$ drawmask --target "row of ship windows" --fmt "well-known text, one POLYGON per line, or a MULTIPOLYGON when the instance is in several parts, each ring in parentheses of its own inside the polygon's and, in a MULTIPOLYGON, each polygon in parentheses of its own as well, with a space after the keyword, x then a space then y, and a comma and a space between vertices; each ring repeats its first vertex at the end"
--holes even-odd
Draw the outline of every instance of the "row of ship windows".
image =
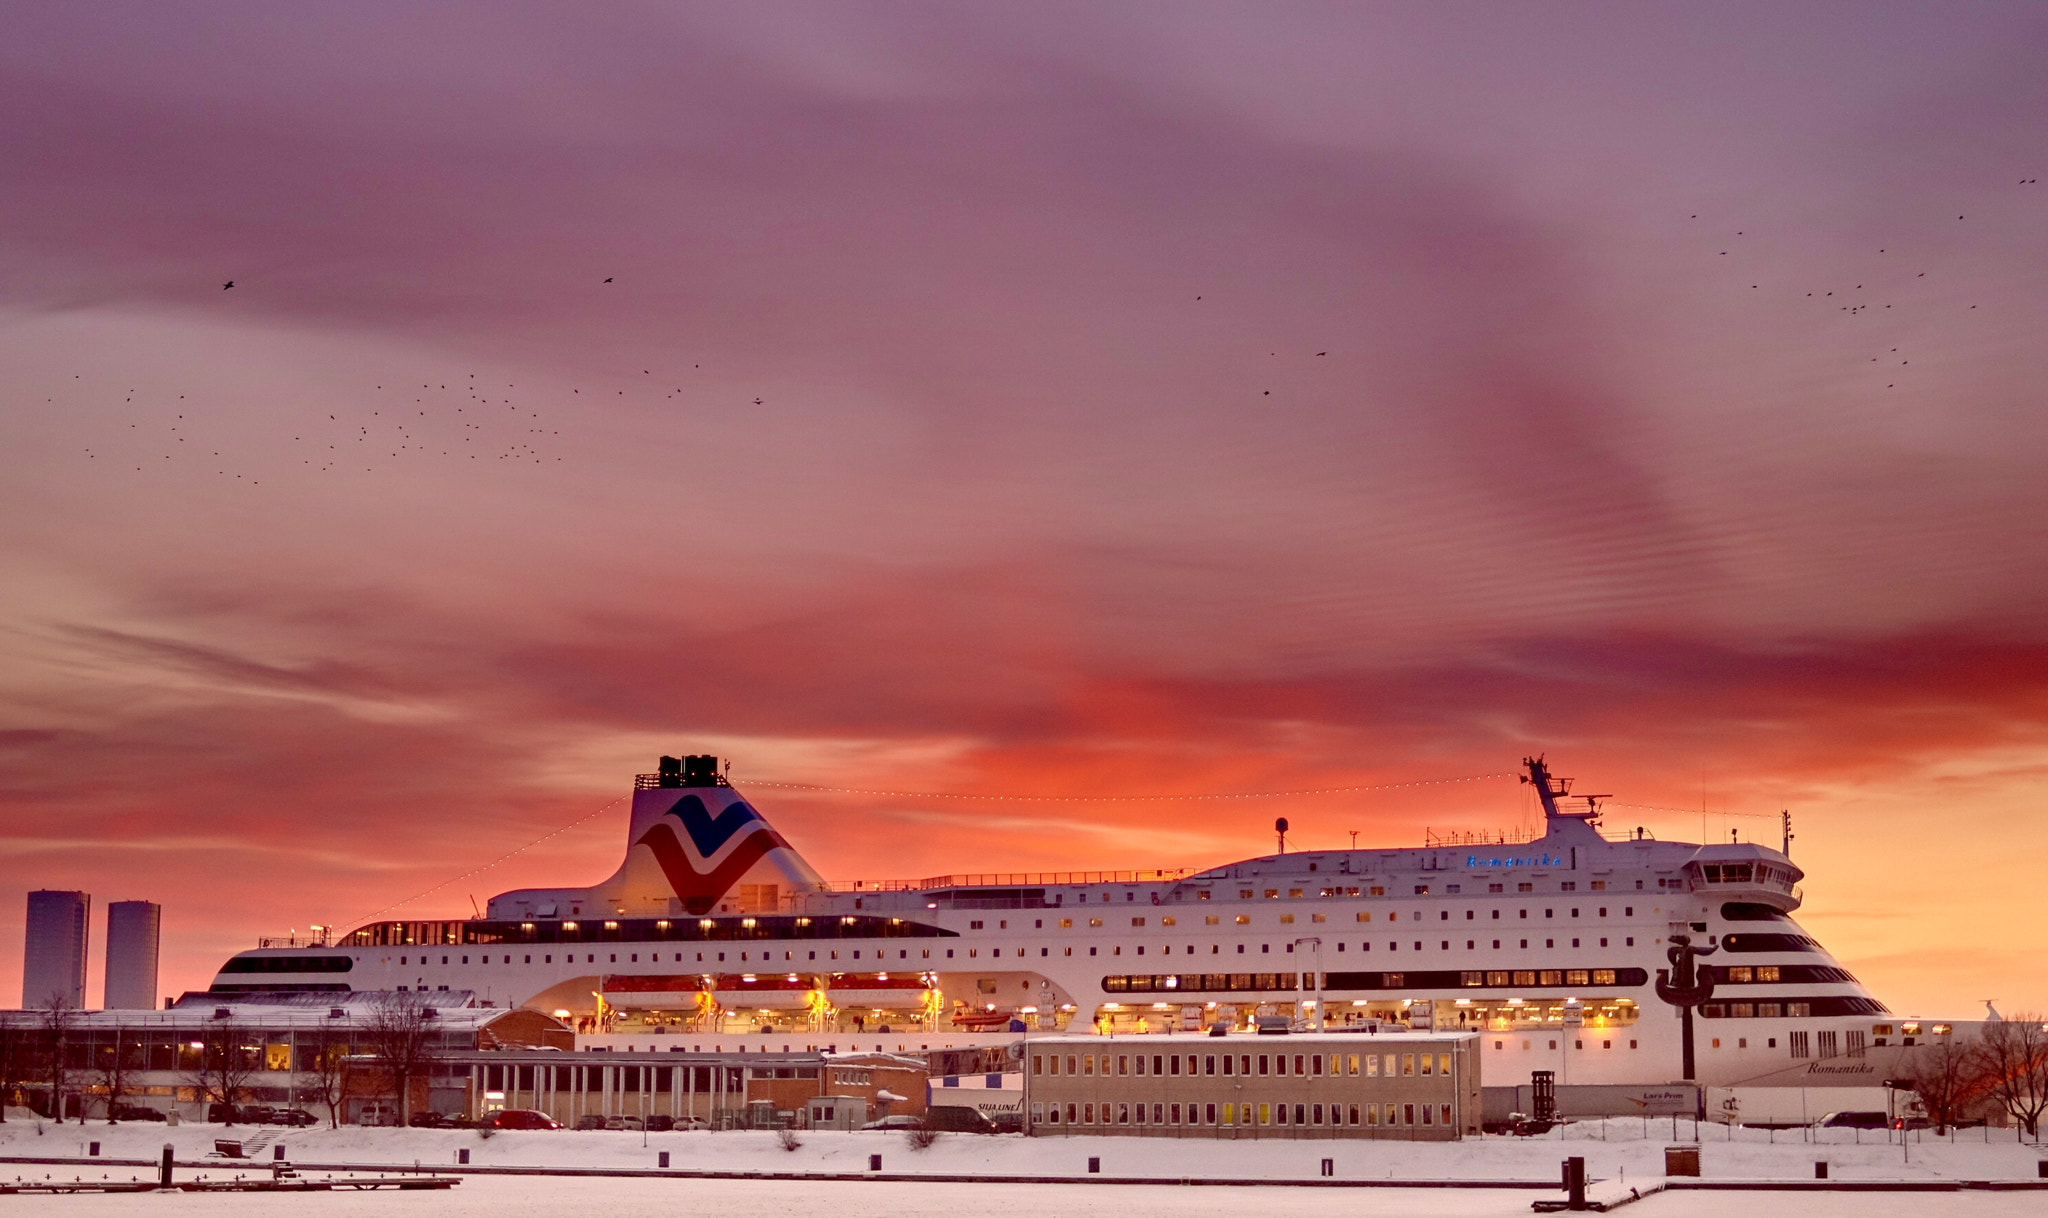
MULTIPOLYGON (((1410 972, 1323 972, 1321 989, 1345 991, 1503 987, 1611 986, 1636 987, 1648 984, 1648 973, 1640 968, 1583 968, 1520 970, 1433 970, 1410 972)), ((1105 993, 1182 993, 1316 989, 1316 974, 1278 973, 1268 974, 1241 974, 1110 975, 1101 980, 1105 993)))
POLYGON ((1875 999, 1862 996, 1818 996, 1807 998, 1752 1002, 1708 1002, 1698 1008, 1700 1016, 1709 1019, 1736 1018, 1763 1018, 1889 1014, 1889 1008, 1875 999))
MULTIPOLYGON (((1746 933, 1723 936, 1723 946, 1733 951, 1812 951, 1817 945, 1806 936, 1746 933)), ((229 961, 222 972, 300 971, 276 966, 287 962, 304 965, 303 971, 331 971, 324 962, 337 957, 285 958, 238 957, 229 961)), ((1761 966, 1763 975, 1752 969, 1736 965, 1715 970, 1727 981, 1775 981, 1768 966, 1761 966)), ((887 960, 886 950, 851 950, 851 959, 887 960)), ((741 952, 740 961, 750 963, 757 954, 762 962, 774 962, 774 952, 741 952)), ((1839 976, 1809 976, 1801 979, 1854 981, 1847 972, 1835 969, 1839 976)), ((986 948, 990 959, 1003 958, 1003 947, 986 948)), ((968 959, 981 959, 982 948, 968 948, 968 959)), ((1559 941, 1554 938, 1543 939, 1544 949, 1556 949, 1559 941)), ((1387 941, 1386 951, 1402 951, 1400 941, 1387 941)), ((696 952, 691 963, 707 963, 705 952, 696 952)), ((1519 939, 1517 951, 1530 949, 1532 940, 1519 939)), ((402 966, 411 966, 414 957, 402 955, 397 962, 402 966)), ((727 952, 716 952, 714 964, 727 962, 727 952)), ((1424 941, 1412 941, 1412 951, 1427 950, 1424 941)), ((920 960, 933 959, 931 949, 920 949, 920 960)), ((1478 950, 1477 940, 1465 940, 1465 950, 1478 950)), ((627 953, 629 963, 640 963, 641 953, 627 953)), ((607 963, 619 963, 620 953, 607 953, 607 963)), ((909 960, 908 949, 898 949, 897 960, 909 960)), ((806 961, 818 961, 817 950, 806 951, 806 961)), ((1502 950, 1504 940, 1490 940, 1492 950, 1502 950)), ((1028 948, 1012 948, 1017 958, 1025 958, 1028 948)), ((956 959, 956 949, 944 949, 944 959, 956 959)), ((840 960, 839 950, 828 950, 827 960, 840 960)), ((649 963, 660 963, 660 953, 647 953, 649 963)), ((1371 952, 1371 942, 1359 942, 1358 951, 1371 952)), ((597 963, 596 953, 584 954, 584 963, 597 963)), ((478 956, 477 964, 493 963, 491 955, 478 956)), ((1439 950, 1452 950, 1452 940, 1442 940, 1439 950)), ((1196 944, 1182 945, 1185 954, 1195 954, 1196 944)), ((671 963, 684 963, 684 953, 676 952, 671 963)), ((553 954, 543 954, 541 963, 554 964, 553 954)), ((794 952, 783 952, 782 962, 794 961, 794 952)), ((1569 944, 1574 949, 1582 947, 1582 939, 1572 938, 1569 944)), ((442 955, 439 963, 451 964, 457 957, 442 955)), ((1172 955, 1173 945, 1163 945, 1160 954, 1172 955)), ((564 963, 577 963, 572 952, 564 955, 564 963)), ((1134 947, 1135 955, 1146 955, 1145 945, 1134 947)), ((1272 944, 1260 944, 1260 953, 1270 953, 1272 944)), ((521 963, 534 964, 532 954, 523 955, 521 963)), ((1601 936, 1598 947, 1609 947, 1610 939, 1601 936)), ((1623 938, 1624 946, 1634 947, 1633 936, 1623 938)), ((1247 945, 1236 944, 1236 954, 1245 954, 1247 945)), ((1040 957, 1050 957, 1050 948, 1040 947, 1040 957)), ((512 964, 512 955, 498 957, 501 963, 512 964)), ((1123 954, 1121 944, 1112 948, 1112 956, 1123 954)), ((1336 951, 1345 952, 1349 945, 1338 941, 1336 951)), ((471 956, 459 956, 460 964, 471 964, 471 956)), ((1220 945, 1211 944, 1211 955, 1220 954, 1220 945)), ((1283 944, 1285 952, 1294 952, 1295 943, 1283 944)), ((418 965, 430 963, 427 956, 418 956, 418 965)), ((1067 946, 1062 953, 1070 958, 1075 950, 1067 946)), ((1099 948, 1089 947, 1088 954, 1096 957, 1099 948)))
MULTIPOLYGON (((1753 934, 1725 935, 1724 946, 1733 951, 1773 952, 1811 950, 1818 945, 1804 936, 1753 934)), ((1777 971, 1769 966, 1716 968, 1717 979, 1735 982, 1778 980, 1777 971)), ((229 961, 223 972, 301 971, 275 967, 290 958, 237 958, 229 961)), ((888 960, 885 950, 852 949, 851 959, 888 960)), ((740 962, 775 961, 775 952, 740 952, 740 962)), ((1854 981, 1846 971, 1833 969, 1830 976, 1809 975, 1797 979, 1854 981)), ((313 962, 335 958, 306 958, 304 971, 329 971, 329 966, 313 967, 313 962)), ((1004 958, 1004 947, 986 948, 988 959, 1004 958)), ((1391 940, 1384 945, 1387 952, 1403 951, 1401 941, 1391 940)), ((980 959, 984 949, 968 947, 966 959, 980 959)), ((1543 949, 1558 949, 1557 938, 1544 938, 1543 949)), ((1360 941, 1356 950, 1369 953, 1374 948, 1370 941, 1360 941)), ((1518 939, 1516 950, 1530 950, 1531 939, 1518 939)), ((1464 950, 1478 950, 1478 940, 1464 940, 1464 950)), ((1413 951, 1427 951, 1425 941, 1411 941, 1413 951)), ((920 949, 919 960, 932 960, 932 949, 920 949)), ((1491 950, 1502 950, 1505 940, 1490 939, 1491 950)), ((1012 949, 1017 958, 1026 958, 1029 949, 1019 947, 1012 949)), ((620 953, 607 953, 607 963, 620 963, 620 953)), ((1181 945, 1184 954, 1196 954, 1196 944, 1181 945)), ((697 952, 691 963, 706 963, 706 953, 697 952)), ((726 963, 728 953, 716 952, 714 963, 726 963)), ((1441 940, 1439 950, 1453 950, 1452 940, 1441 940)), ((1339 954, 1348 950, 1349 943, 1340 941, 1334 947, 1339 954)), ((828 950, 827 960, 841 960, 839 950, 828 950)), ((641 953, 627 953, 629 963, 640 963, 641 953)), ((1571 938, 1568 945, 1574 949, 1582 947, 1582 938, 1571 938)), ((942 959, 956 959, 956 949, 947 948, 942 959)), ((897 960, 909 960, 908 949, 898 949, 897 960)), ((818 961, 817 950, 806 951, 806 961, 818 961)), ((1159 954, 1172 955, 1174 945, 1162 945, 1159 954)), ((649 963, 660 963, 660 953, 647 953, 649 963)), ((397 963, 409 967, 414 958, 402 955, 397 963)), ((584 963, 597 963, 596 953, 584 954, 584 963)), ((493 963, 491 955, 477 957, 479 965, 493 963)), ((1609 937, 1598 937, 1597 946, 1610 947, 1609 937)), ((684 962, 685 953, 673 953, 672 963, 684 962)), ((781 961, 794 961, 794 952, 782 952, 781 961)), ((1623 937, 1625 947, 1635 947, 1634 936, 1623 937)), ((1246 954, 1248 944, 1236 944, 1236 954, 1246 954)), ((1135 945, 1134 955, 1146 955, 1145 945, 1135 945)), ((1261 954, 1271 953, 1272 944, 1259 944, 1261 954)), ((451 964, 457 957, 442 955, 439 963, 451 964)), ((1210 955, 1220 954, 1220 944, 1210 944, 1210 955)), ((553 954, 542 955, 543 964, 554 964, 553 954)), ((572 952, 564 955, 564 963, 577 963, 572 952)), ((514 963, 511 954, 497 958, 504 964, 514 963)), ((1295 943, 1282 944, 1285 953, 1293 953, 1295 943)), ((1110 955, 1122 955, 1122 945, 1114 945, 1110 955)), ((1050 957, 1050 948, 1040 947, 1040 958, 1050 957)), ((532 954, 523 955, 521 963, 533 964, 532 954)), ((460 964, 471 964, 471 956, 459 956, 460 964)), ((1099 948, 1090 946, 1087 955, 1097 957, 1099 948)), ((1066 946, 1062 955, 1072 957, 1075 949, 1066 946)), ((428 956, 419 956, 418 964, 429 964, 428 956)))
MULTIPOLYGON (((1332 898, 1385 897, 1388 891, 1384 885, 1320 887, 1314 891, 1313 898, 1332 898)), ((1310 890, 1301 887, 1276 888, 1240 888, 1236 890, 1238 900, 1283 899, 1308 899, 1310 890)), ((1657 890, 1685 889, 1685 881, 1679 877, 1657 877, 1655 886, 1657 890)), ((1432 895, 1433 884, 1421 883, 1412 885, 1413 896, 1432 895)), ((1445 883, 1440 890, 1445 895, 1461 895, 1463 883, 1445 883)), ((1505 894, 1508 890, 1505 882, 1491 882, 1486 885, 1487 894, 1505 894)), ((1537 888, 1533 881, 1516 882, 1514 892, 1533 893, 1537 888)), ((1577 881, 1561 881, 1556 890, 1567 893, 1579 891, 1577 881)), ((1597 892, 1610 890, 1606 880, 1592 880, 1586 890, 1597 892)), ((1196 890, 1196 899, 1204 901, 1213 899, 1210 890, 1196 890)), ((1633 880, 1633 890, 1647 890, 1645 880, 1633 880)))
POLYGON ((643 942, 781 939, 857 939, 917 937, 956 937, 956 932, 921 923, 872 915, 849 915, 828 917, 782 916, 711 918, 579 920, 479 920, 424 922, 384 922, 362 927, 336 941, 341 947, 448 946, 598 942, 643 942))
MULTIPOLYGON (((1290 1054, 1098 1054, 1032 1055, 1032 1075, 1061 1076, 1076 1077, 1146 1077, 1150 1077, 1290 1076, 1290 1054)), ((1448 1076, 1451 1072, 1451 1054, 1411 1053, 1395 1054, 1291 1054, 1292 1077, 1381 1077, 1385 1077, 1448 1076)))
MULTIPOLYGON (((1272 1126, 1423 1126, 1452 1124, 1451 1104, 1331 1104, 1215 1103, 1154 1103, 1149 1104, 1150 1125, 1272 1126)), ((1142 1102, 1032 1103, 1032 1122, 1047 1125, 1147 1125, 1148 1105, 1142 1102)))
MULTIPOLYGON (((1089 917, 1082 920, 1087 928, 1096 929, 1104 928, 1106 919, 1102 917, 1089 917)), ((1161 927, 1177 927, 1177 915, 1162 915, 1156 920, 1161 927)), ((1074 917, 1057 918, 1057 929, 1073 929, 1077 925, 1074 917)), ((1233 915, 1233 924, 1243 926, 1252 925, 1252 914, 1233 915)), ((1371 923, 1374 919, 1371 911, 1358 911, 1355 915, 1355 922, 1371 923)), ((1296 914, 1288 913, 1277 916, 1280 925, 1296 925, 1296 914)), ((1222 915, 1204 915, 1204 926, 1222 925, 1222 915)), ((1147 916, 1135 916, 1130 919, 1131 928, 1147 927, 1147 916)), ((1392 923, 1402 920, 1402 910, 1386 912, 1385 920, 1392 923)), ((1327 915, 1321 913, 1310 914, 1311 924, 1327 923, 1327 915)), ((969 930, 985 930, 985 920, 971 920, 969 930)), ((1409 910, 1408 921, 1426 921, 1421 912, 1409 910)), ((1451 921, 1451 910, 1438 910, 1438 921, 1451 921)), ((1527 920, 1531 913, 1527 907, 1517 910, 1518 919, 1527 920)), ((1556 917, 1555 908, 1544 908, 1542 918, 1549 919, 1556 917)), ((1608 907, 1598 907, 1595 916, 1606 919, 1609 911, 1608 907)), ((1465 920, 1476 920, 1476 910, 1464 909, 1465 920)), ((1580 916, 1580 908, 1569 908, 1568 917, 1575 919, 1580 916)), ((1491 920, 1502 920, 1502 910, 1492 909, 1491 920)), ((1045 919, 1034 919, 1034 929, 1045 929, 1045 919)), ((1623 917, 1633 917, 1633 906, 1624 906, 1623 917)), ((998 920, 998 929, 1008 929, 1007 920, 998 920)))
MULTIPOLYGON (((775 952, 738 952, 740 963, 777 962, 775 952)), ((886 951, 878 949, 867 951, 865 957, 862 949, 853 949, 850 954, 853 961, 869 958, 880 962, 888 959, 886 951)), ((427 956, 400 955, 399 966, 427 965, 431 962, 427 956)), ((707 961, 705 952, 696 952, 691 963, 726 963, 728 952, 716 952, 714 960, 707 961)), ((235 967, 244 957, 229 961, 223 972, 246 972, 259 970, 235 967)), ((985 950, 987 959, 1002 959, 1005 949, 993 946, 985 950)), ((968 959, 983 959, 983 949, 970 948, 965 951, 968 959)), ((475 960, 478 965, 493 964, 493 956, 483 954, 475 960)), ((919 960, 933 960, 932 949, 920 949, 919 960)), ((794 951, 784 951, 779 962, 795 962, 794 951)), ((627 963, 640 963, 642 953, 627 953, 627 963)), ((833 962, 841 959, 840 950, 829 950, 826 958, 833 962)), ((1012 948, 1016 958, 1027 958, 1028 948, 1012 948)), ((607 953, 606 963, 620 963, 620 953, 607 953)), ((661 963, 660 953, 646 953, 648 963, 661 963)), ((458 957, 443 955, 438 960, 443 965, 453 964, 458 957)), ((806 951, 806 962, 819 961, 818 951, 806 951)), ((583 963, 598 963, 596 953, 584 954, 583 963)), ((1385 946, 1388 951, 1402 951, 1400 943, 1391 941, 1385 946)), ((944 949, 943 959, 956 959, 956 949, 944 949)), ((685 963, 685 953, 673 953, 672 963, 685 963)), ((524 954, 519 962, 529 965, 535 963, 532 954, 524 954)), ((909 960, 908 949, 898 949, 897 960, 909 960)), ((564 954, 564 963, 577 964, 576 954, 564 954)), ((497 962, 512 965, 514 956, 504 954, 497 962)), ((1366 953, 1373 949, 1369 942, 1360 942, 1359 950, 1366 953)), ((552 953, 542 955, 542 964, 554 964, 552 953)), ((1115 945, 1110 952, 1112 956, 1122 956, 1122 945, 1115 945)), ((1144 945, 1134 947, 1134 955, 1142 956, 1147 953, 1144 945)), ((1556 948, 1556 939, 1544 939, 1544 948, 1556 948)), ((1414 941, 1412 951, 1426 950, 1424 942, 1414 941)), ((1172 944, 1160 948, 1160 954, 1172 955, 1172 944)), ((1040 947, 1040 958, 1050 957, 1050 948, 1040 947)), ((1466 940, 1466 950, 1477 950, 1476 941, 1466 940)), ((1272 944, 1260 944, 1260 953, 1270 953, 1272 944)), ((459 956, 459 964, 470 965, 471 956, 459 956)), ((1195 945, 1183 945, 1184 953, 1195 954, 1195 945)), ((1237 954, 1246 954, 1246 944, 1236 944, 1237 954)), ((1451 950, 1452 941, 1441 941, 1441 950, 1451 950)), ((1530 948, 1530 939, 1519 940, 1521 949, 1530 948)), ((1220 954, 1220 945, 1211 944, 1211 955, 1220 954)), ((1090 946, 1086 953, 1097 957, 1099 948, 1090 946)), ((1492 940, 1492 948, 1501 949, 1503 940, 1492 940)), ((1063 948, 1064 957, 1072 957, 1075 949, 1063 948)), ((1570 940, 1571 948, 1581 947, 1581 939, 1570 940)), ((1295 944, 1283 944, 1285 952, 1294 952, 1295 944)), ((1599 938, 1599 947, 1609 947, 1609 940, 1599 938)), ((1634 937, 1627 937, 1624 945, 1634 947, 1634 937)), ((1339 942, 1337 950, 1343 952, 1348 945, 1339 942)), ((293 971, 266 968, 259 971, 293 971)))
MULTIPOLYGON (((340 946, 458 946, 502 943, 605 942, 781 938, 874 938, 948 936, 954 932, 901 919, 864 915, 829 917, 772 916, 731 918, 613 919, 592 921, 536 919, 531 921, 481 920, 377 923, 356 929, 338 941, 340 946)), ((1317 889, 1318 897, 1385 896, 1384 886, 1317 889)), ((1304 897, 1306 889, 1263 889, 1266 898, 1304 897)), ((1431 896, 1431 884, 1413 885, 1415 896, 1431 896)), ((1240 899, 1256 899, 1256 889, 1239 889, 1240 899)), ((1091 927, 1104 926, 1104 917, 1082 919, 1091 927)), ((1533 883, 1517 883, 1517 892, 1533 893, 1533 883)), ((1234 915, 1235 924, 1250 925, 1251 915, 1234 915)), ((1222 915, 1206 915, 1205 925, 1219 925, 1222 915)), ((1488 884, 1489 893, 1504 893, 1504 883, 1488 884)), ((1561 892, 1575 892, 1575 881, 1560 884, 1561 892)), ((1604 891, 1605 881, 1591 881, 1591 891, 1604 891)), ((1444 892, 1458 895, 1462 886, 1449 883, 1444 892)), ((1061 928, 1072 928, 1075 918, 1060 918, 1061 928)), ((1175 925, 1174 915, 1161 917, 1161 925, 1175 925)), ((1372 921, 1370 913, 1359 912, 1358 921, 1372 921)), ((1295 915, 1284 914, 1282 924, 1292 924, 1295 915)), ((1400 911, 1391 911, 1388 920, 1399 920, 1400 911)), ((1683 888, 1682 880, 1670 880, 1671 887, 1683 888)), ((1146 920, 1139 916, 1131 924, 1142 927, 1146 920)), ((973 921, 970 928, 983 929, 983 921, 973 921)), ((1439 911, 1439 920, 1448 920, 1449 911, 1439 911)), ((1314 914, 1313 921, 1325 921, 1326 915, 1314 914)), ((1206 890, 1196 896, 1209 900, 1206 890)), ((1409 910, 1411 920, 1422 916, 1409 910)), ((1476 917, 1468 908, 1467 921, 1476 917)), ((1597 916, 1608 916, 1603 906, 1597 916)), ((1623 916, 1634 916, 1630 906, 1623 916)), ((1042 930, 1043 918, 1034 924, 1042 930)))

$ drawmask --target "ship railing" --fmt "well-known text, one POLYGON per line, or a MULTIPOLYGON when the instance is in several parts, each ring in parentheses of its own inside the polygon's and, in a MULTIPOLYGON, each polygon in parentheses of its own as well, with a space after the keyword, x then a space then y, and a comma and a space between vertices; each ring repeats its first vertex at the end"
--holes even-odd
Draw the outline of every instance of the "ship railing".
POLYGON ((1060 886, 1101 884, 1172 883, 1197 873, 1189 868, 1032 873, 965 873, 910 880, 872 880, 826 881, 827 890, 835 893, 914 892, 967 887, 1060 886))
POLYGON ((326 933, 305 935, 292 935, 281 937, 259 937, 257 945, 259 949, 308 947, 331 947, 330 939, 326 933))
POLYGON ((1434 830, 1425 827, 1425 848, 1506 845, 1518 845, 1538 840, 1544 835, 1533 830, 1519 829, 1506 831, 1434 830))

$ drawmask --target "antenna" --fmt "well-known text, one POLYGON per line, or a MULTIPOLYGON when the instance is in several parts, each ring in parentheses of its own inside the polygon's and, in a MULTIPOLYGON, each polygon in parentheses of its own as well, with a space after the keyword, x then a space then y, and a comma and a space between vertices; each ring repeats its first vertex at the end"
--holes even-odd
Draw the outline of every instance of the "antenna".
POLYGON ((1356 846, 1356 839, 1359 832, 1355 830, 1349 831, 1351 842, 1351 847, 1355 852, 1356 846))
POLYGON ((1274 826, 1279 844, 1279 853, 1284 854, 1285 850, 1285 836, 1289 828, 1289 822, 1284 816, 1275 819, 1274 826))
POLYGON ((1587 806, 1585 812, 1566 812, 1559 810, 1559 799, 1570 798, 1571 779, 1555 779, 1550 775, 1543 756, 1532 757, 1525 757, 1524 762, 1527 772, 1519 777, 1522 783, 1534 786, 1542 804, 1547 823, 1563 818, 1579 820, 1590 824, 1597 823, 1599 815, 1598 801, 1609 797, 1605 795, 1580 796, 1575 798, 1584 799, 1587 806))
POLYGON ((473 908, 474 913, 476 918, 481 919, 483 915, 477 903, 473 894, 468 894, 473 908))
POLYGON ((1791 827, 1791 818, 1789 809, 1781 811, 1781 818, 1782 844, 1781 853, 1789 858, 1790 844, 1794 837, 1791 827))

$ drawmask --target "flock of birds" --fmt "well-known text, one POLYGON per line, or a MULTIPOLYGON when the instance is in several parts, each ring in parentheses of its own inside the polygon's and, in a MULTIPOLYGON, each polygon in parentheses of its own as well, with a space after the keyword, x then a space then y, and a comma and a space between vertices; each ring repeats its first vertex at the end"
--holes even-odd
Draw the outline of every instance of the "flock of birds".
MULTIPOLYGON (((1889 318, 1902 324, 1880 334, 1906 333, 1903 318, 1910 313, 1915 320, 1925 317, 1929 310, 1946 308, 1960 314, 1978 310, 1979 303, 1940 299, 1939 294, 1926 292, 1927 269, 1902 269, 1894 245, 1878 246, 1862 265, 1831 287, 1821 284, 1803 292, 1803 296, 1849 317, 1889 318)), ((1868 361, 1889 370, 1883 384, 1887 390, 1899 388, 1903 374, 1896 370, 1912 366, 1893 338, 1873 335, 1865 351, 1874 351, 1868 361)), ((2019 178, 2019 186, 2038 185, 2038 178, 2019 178)), ((1750 290, 1764 290, 1762 281, 1749 283, 1750 290)), ((1956 215, 1956 222, 1968 222, 1968 212, 1956 215)), ((1735 239, 1747 237, 1747 230, 1734 230, 1735 239)), ((1719 249, 1719 257, 1731 257, 1730 249, 1719 249)), ((1690 220, 1699 220, 1699 214, 1691 214, 1690 220)))
MULTIPOLYGON (((253 446, 246 442, 246 414, 237 409, 212 409, 182 393, 162 400, 153 420, 146 415, 127 424, 125 443, 101 443, 84 449, 87 460, 125 464, 138 473, 169 462, 171 469, 192 468, 218 478, 258 485, 292 467, 311 472, 354 471, 373 473, 396 462, 443 458, 464 462, 548 463, 564 460, 554 442, 561 430, 537 408, 513 401, 506 392, 483 387, 473 374, 461 385, 422 383, 417 390, 378 384, 357 407, 317 408, 318 415, 292 420, 289 446, 280 453, 276 444, 253 446)), ((137 406, 139 390, 131 386, 122 399, 123 406, 137 406)), ((73 374, 83 389, 84 374, 73 374)))
MULTIPOLYGON (((603 395, 598 389, 586 397, 578 386, 545 414, 533 402, 514 399, 515 382, 494 388, 472 373, 461 383, 377 384, 356 407, 325 408, 293 428, 291 452, 298 468, 321 473, 358 470, 372 474, 395 463, 445 459, 468 464, 545 465, 564 461, 556 414, 603 395)), ((257 485, 282 471, 274 453, 267 460, 235 455, 249 448, 227 438, 241 424, 224 414, 216 417, 179 393, 174 401, 166 397, 158 422, 130 421, 130 443, 85 448, 85 457, 143 471, 160 462, 192 466, 218 477, 257 485)), ((1978 303, 1947 300, 1925 290, 1928 270, 1902 266, 1901 245, 1885 245, 1836 285, 1815 285, 1803 296, 1850 318, 1921 318, 1930 307, 1976 311, 1978 303)), ((1871 336, 1869 361, 1891 370, 1882 380, 1887 389, 1896 389, 1911 358, 1898 344, 1903 324, 1871 336)), ((1741 228, 1717 255, 1743 266, 1738 248, 1752 238, 1741 228)), ((662 390, 670 401, 688 392, 679 386, 662 390)), ((135 406, 138 390, 130 386, 121 402, 135 406)), ((1749 284, 1750 290, 1765 290, 1761 276, 1749 284)), ((220 290, 236 290, 237 281, 228 279, 220 290)), ((2020 186, 2038 185, 2038 178, 2023 178, 2020 186)), ((1330 351, 1318 350, 1308 358, 1328 357, 1330 351)))

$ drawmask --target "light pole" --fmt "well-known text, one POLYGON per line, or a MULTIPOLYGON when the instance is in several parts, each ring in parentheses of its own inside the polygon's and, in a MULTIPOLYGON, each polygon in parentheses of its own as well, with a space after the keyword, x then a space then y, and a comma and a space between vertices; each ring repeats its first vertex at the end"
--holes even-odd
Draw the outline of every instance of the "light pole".
POLYGON ((1289 946, 1298 950, 1304 943, 1315 947, 1313 970, 1315 1001, 1315 1031, 1321 1032, 1326 1030, 1323 997, 1323 988, 1320 967, 1320 951, 1321 941, 1319 937, 1310 936, 1296 939, 1289 946))

